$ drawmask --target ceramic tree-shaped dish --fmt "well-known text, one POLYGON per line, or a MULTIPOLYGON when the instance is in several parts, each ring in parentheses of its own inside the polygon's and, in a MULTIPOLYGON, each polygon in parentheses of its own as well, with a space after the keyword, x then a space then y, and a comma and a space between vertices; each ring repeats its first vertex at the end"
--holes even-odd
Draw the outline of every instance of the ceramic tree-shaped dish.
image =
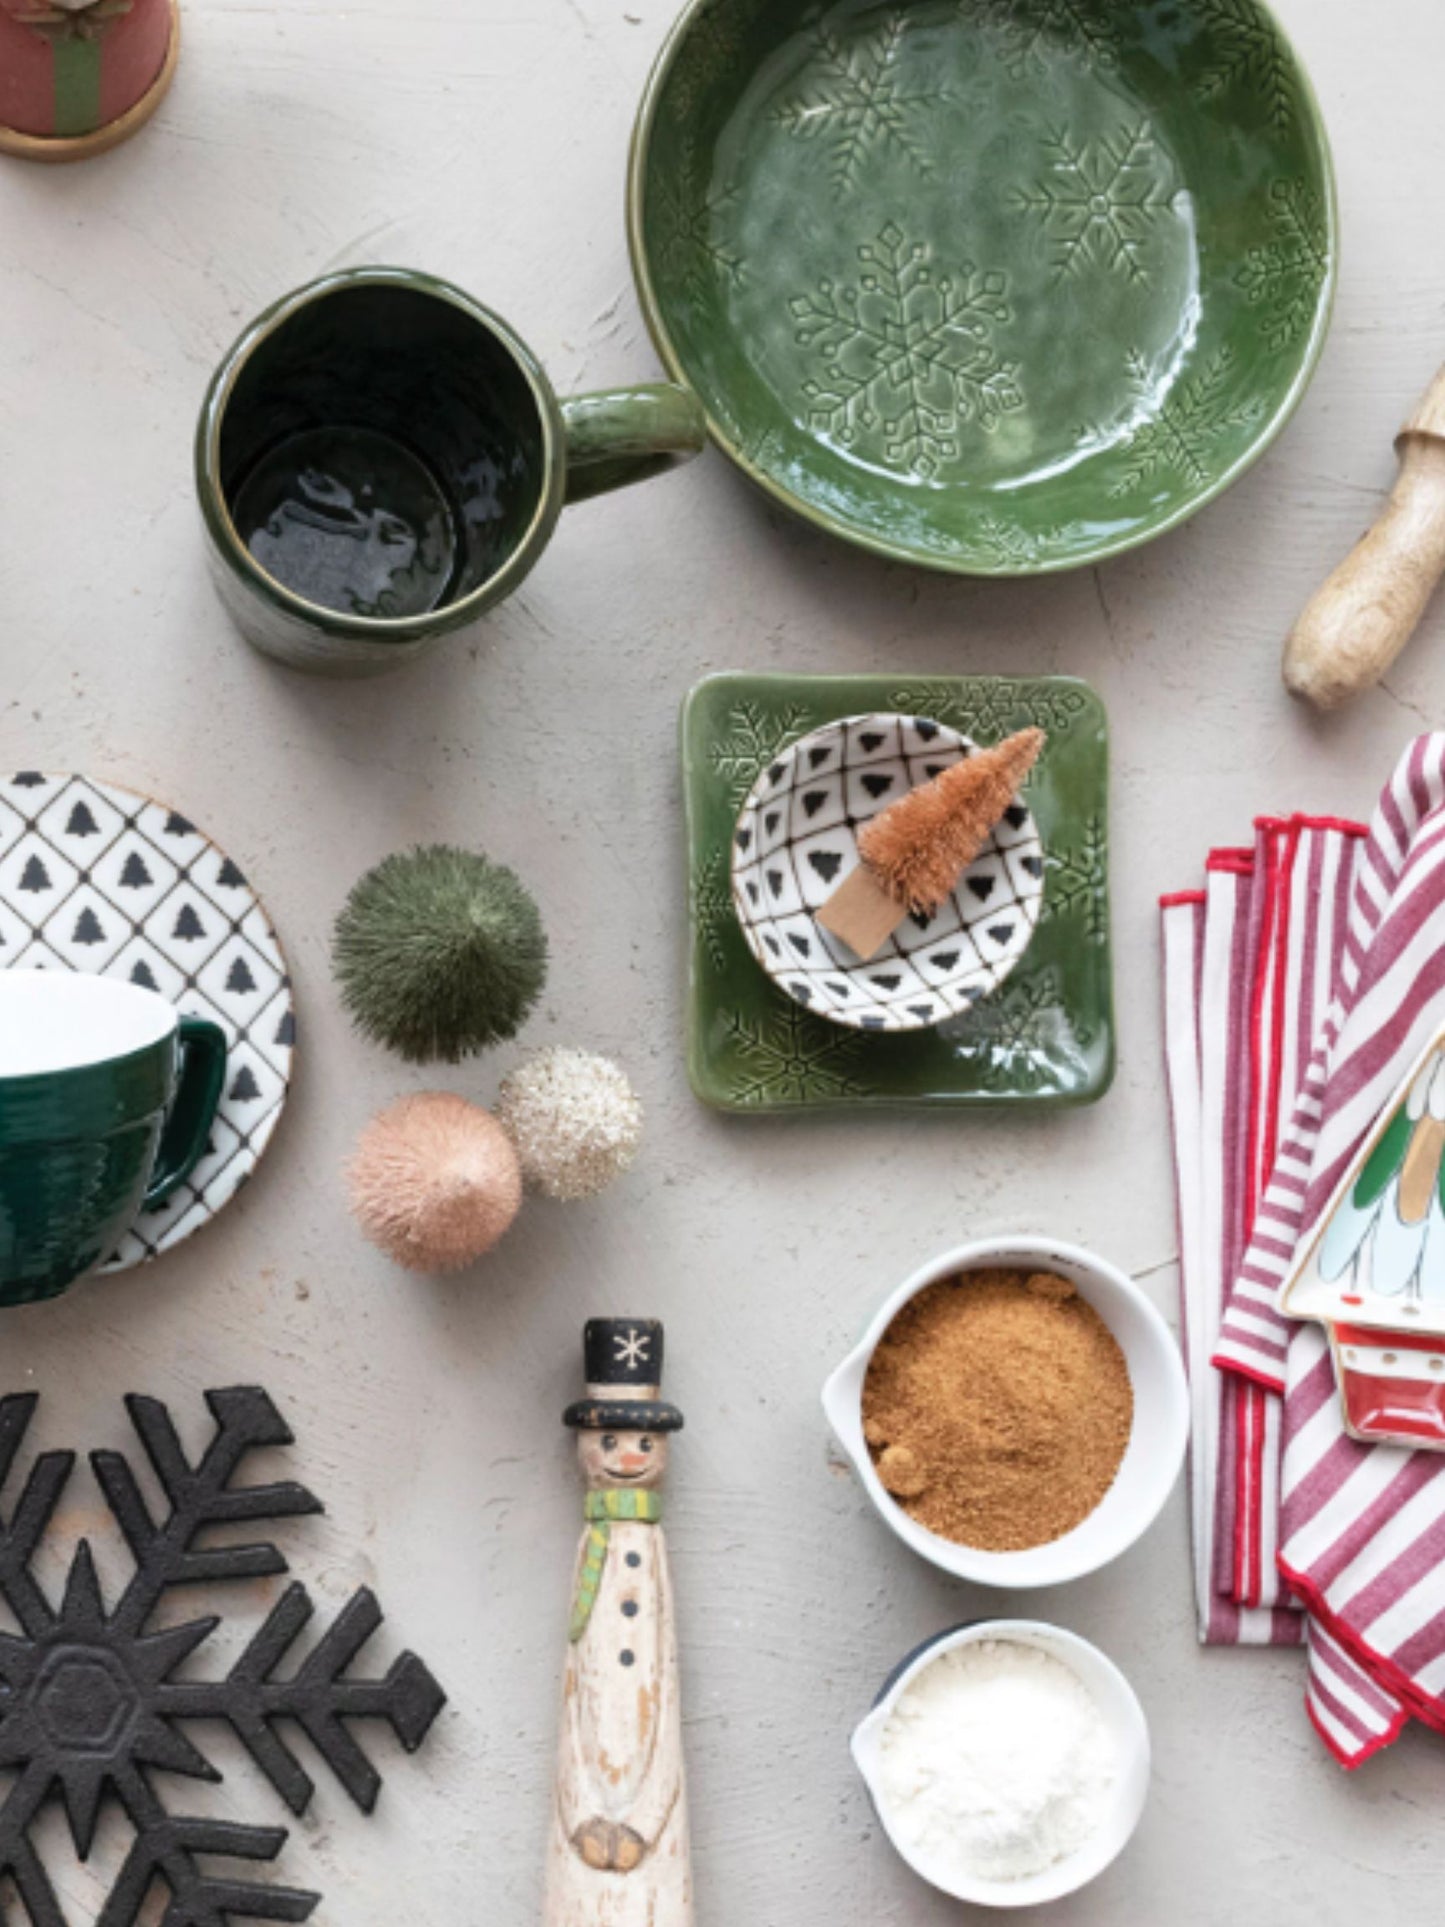
POLYGON ((1346 1427, 1355 1438, 1445 1451, 1445 1031, 1442 1027, 1423 1050, 1344 1175, 1285 1284, 1281 1306, 1289 1316, 1323 1322, 1330 1332, 1346 1427))

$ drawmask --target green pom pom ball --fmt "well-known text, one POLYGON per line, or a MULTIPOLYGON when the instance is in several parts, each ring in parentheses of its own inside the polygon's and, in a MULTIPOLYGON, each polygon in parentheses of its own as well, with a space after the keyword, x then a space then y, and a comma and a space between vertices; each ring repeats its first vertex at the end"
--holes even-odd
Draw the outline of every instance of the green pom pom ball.
POLYGON ((515 1034, 536 1002, 546 978, 547 942, 537 905, 513 871, 483 855, 436 844, 386 858, 358 881, 336 921, 333 963, 343 1002, 362 1032, 412 1062, 457 1061, 515 1034))

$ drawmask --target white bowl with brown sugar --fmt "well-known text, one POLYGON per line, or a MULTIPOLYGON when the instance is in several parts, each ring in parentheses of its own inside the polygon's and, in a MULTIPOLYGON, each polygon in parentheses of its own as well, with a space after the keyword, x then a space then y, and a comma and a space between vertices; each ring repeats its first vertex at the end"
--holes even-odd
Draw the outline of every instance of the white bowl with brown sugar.
POLYGON ((822 1398, 829 1422, 883 1520, 919 1555, 959 1577, 1008 1589, 1059 1584, 1103 1567, 1132 1545, 1154 1520, 1177 1479, 1188 1435, 1188 1393, 1179 1347, 1150 1299, 1121 1270, 1082 1248, 1049 1240, 1014 1237, 961 1246, 924 1264, 882 1304, 860 1342, 829 1379, 822 1398))

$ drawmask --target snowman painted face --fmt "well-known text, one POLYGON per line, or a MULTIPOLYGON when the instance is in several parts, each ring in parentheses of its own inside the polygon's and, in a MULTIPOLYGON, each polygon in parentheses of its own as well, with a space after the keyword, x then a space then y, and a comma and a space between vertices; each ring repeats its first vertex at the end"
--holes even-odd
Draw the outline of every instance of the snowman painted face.
POLYGON ((652 1489, 661 1483, 667 1465, 667 1435, 663 1432, 615 1431, 584 1430, 578 1432, 578 1456, 589 1488, 594 1490, 635 1488, 652 1489))

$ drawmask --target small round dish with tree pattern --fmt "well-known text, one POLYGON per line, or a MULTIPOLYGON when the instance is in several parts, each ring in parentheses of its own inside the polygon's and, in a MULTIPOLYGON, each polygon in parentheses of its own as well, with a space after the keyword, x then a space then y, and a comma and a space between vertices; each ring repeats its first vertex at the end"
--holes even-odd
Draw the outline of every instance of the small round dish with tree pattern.
POLYGON ((1011 806, 948 900, 929 918, 910 914, 877 954, 864 962, 817 922, 816 913, 859 862, 858 826, 967 755, 977 746, 956 730, 926 718, 879 713, 841 718, 790 744, 760 775, 743 805, 734 833, 731 858, 733 900, 744 936, 758 962, 786 995, 816 1015, 852 1029, 893 1033, 926 1029, 963 1016, 1005 980, 1029 946, 1042 908, 1045 866, 1038 826, 1023 799, 1011 806))

